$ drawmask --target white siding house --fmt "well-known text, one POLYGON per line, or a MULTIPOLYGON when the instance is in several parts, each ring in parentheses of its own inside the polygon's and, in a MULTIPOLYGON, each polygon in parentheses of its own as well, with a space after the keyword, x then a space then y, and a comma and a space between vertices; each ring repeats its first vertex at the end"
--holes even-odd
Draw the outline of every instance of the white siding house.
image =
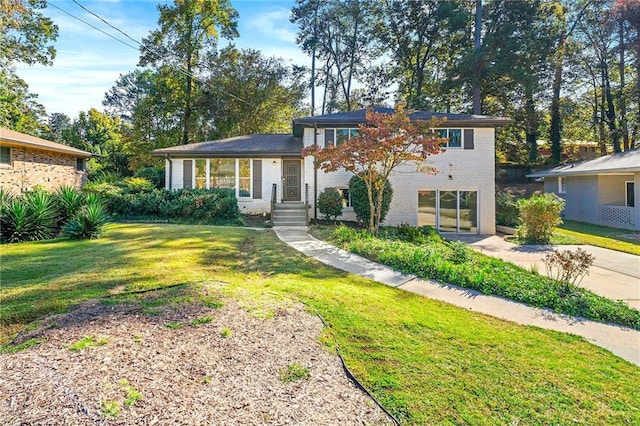
POLYGON ((640 198, 640 150, 633 150, 601 157, 592 160, 569 164, 560 166, 528 175, 528 177, 544 179, 544 191, 550 193, 554 193, 566 200, 565 208, 562 215, 567 219, 612 227, 634 230, 640 230, 640 206, 637 202, 640 198))
MULTIPOLYGON (((356 216, 349 204, 348 183, 353 174, 343 171, 328 173, 315 169, 313 157, 301 157, 303 147, 341 142, 355 132, 360 124, 366 123, 365 110, 293 119, 293 135, 253 135, 156 150, 155 155, 166 157, 168 189, 221 186, 235 189, 241 211, 248 213, 268 213, 279 206, 300 203, 307 208, 307 218, 320 217, 316 207, 317 196, 327 188, 337 188, 344 194, 346 207, 340 220, 355 220, 356 216)), ((495 234, 495 128, 512 122, 507 118, 468 115, 419 112, 410 114, 412 120, 429 120, 433 117, 446 120, 439 131, 449 139, 445 152, 428 157, 426 163, 436 171, 429 174, 417 171, 417 166, 405 166, 395 172, 390 179, 393 190, 393 198, 385 225, 432 225, 442 232, 495 234)), ((376 112, 393 113, 392 109, 376 108, 376 112)))

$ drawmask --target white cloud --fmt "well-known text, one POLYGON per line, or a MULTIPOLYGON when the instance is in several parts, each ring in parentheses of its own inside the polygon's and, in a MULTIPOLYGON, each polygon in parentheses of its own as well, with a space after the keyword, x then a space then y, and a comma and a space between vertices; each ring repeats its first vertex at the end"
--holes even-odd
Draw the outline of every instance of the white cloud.
POLYGON ((274 11, 261 13, 253 16, 249 19, 248 24, 249 27, 269 37, 269 38, 291 43, 295 43, 296 36, 295 27, 289 22, 290 10, 288 9, 279 9, 274 11))

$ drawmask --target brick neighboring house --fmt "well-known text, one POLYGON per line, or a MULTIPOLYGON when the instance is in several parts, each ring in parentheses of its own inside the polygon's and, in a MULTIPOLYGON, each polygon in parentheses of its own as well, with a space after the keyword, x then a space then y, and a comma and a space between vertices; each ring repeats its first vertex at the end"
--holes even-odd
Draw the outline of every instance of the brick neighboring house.
POLYGON ((94 154, 68 146, 0 127, 0 188, 16 195, 20 194, 37 186, 41 186, 48 190, 52 191, 64 185, 72 186, 79 189, 87 181, 86 160, 94 154))
MULTIPOLYGON (((155 150, 153 155, 166 157, 166 189, 195 188, 227 188, 235 190, 240 211, 247 213, 271 213, 273 225, 304 225, 318 213, 315 204, 318 194, 330 187, 338 189, 343 194, 345 210, 339 220, 354 220, 356 216, 351 205, 348 189, 351 174, 343 170, 327 173, 314 169, 314 157, 301 155, 302 148, 316 144, 322 146, 342 143, 358 131, 358 125, 366 123, 366 110, 346 112, 293 119, 293 134, 247 135, 155 150)), ((408 165, 398 169, 390 178, 393 191, 393 198, 385 224, 432 225, 441 232, 495 234, 495 128, 512 123, 508 118, 460 114, 450 114, 416 111, 409 116, 413 120, 428 120, 435 117, 447 120, 437 132, 449 139, 445 152, 428 158, 426 164, 436 168, 436 173, 430 175, 416 171, 415 165, 408 165)), ((390 114, 395 110, 388 108, 374 108, 378 112, 390 114)))

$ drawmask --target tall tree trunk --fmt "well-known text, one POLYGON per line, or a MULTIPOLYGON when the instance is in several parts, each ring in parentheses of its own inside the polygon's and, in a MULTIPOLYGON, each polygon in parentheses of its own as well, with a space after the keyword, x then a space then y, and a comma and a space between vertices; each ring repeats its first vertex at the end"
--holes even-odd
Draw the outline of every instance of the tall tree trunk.
POLYGON ((480 89, 481 57, 481 43, 482 21, 482 0, 476 0, 475 3, 474 50, 473 78, 472 76, 473 96, 473 114, 481 115, 481 93, 480 89))
POLYGON ((525 88, 525 115, 526 113, 525 126, 526 140, 529 151, 529 163, 533 164, 537 161, 538 155, 537 139, 538 133, 538 118, 535 109, 535 105, 533 97, 533 90, 530 88, 525 88))
POLYGON ((620 85, 619 93, 620 107, 620 130, 622 134, 623 142, 623 150, 627 152, 630 148, 629 132, 627 122, 626 99, 624 92, 625 84, 625 41, 624 20, 620 17, 618 22, 619 24, 619 63, 620 85))
POLYGON ((551 114, 550 133, 552 160, 554 164, 559 164, 561 160, 562 147, 561 146, 561 138, 562 126, 560 114, 560 95, 562 83, 562 77, 565 42, 565 35, 563 31, 558 44, 558 48, 556 52, 556 59, 554 62, 554 78, 552 86, 551 114))
POLYGON ((613 98, 608 70, 606 67, 603 67, 603 79, 605 84, 604 91, 605 89, 606 102, 607 106, 606 113, 606 119, 610 132, 613 149, 615 153, 621 152, 619 132, 616 125, 615 107, 614 103, 613 98))

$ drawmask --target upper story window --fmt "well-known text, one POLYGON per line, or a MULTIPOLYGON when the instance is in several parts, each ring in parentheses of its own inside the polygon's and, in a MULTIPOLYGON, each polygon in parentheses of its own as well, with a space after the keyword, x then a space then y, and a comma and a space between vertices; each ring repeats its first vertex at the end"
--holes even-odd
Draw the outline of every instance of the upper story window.
POLYGON ((327 147, 332 146, 336 146, 340 145, 354 136, 358 134, 359 129, 355 128, 337 128, 333 129, 324 129, 324 146, 327 147))
POLYGON ((442 143, 441 146, 447 148, 459 148, 463 147, 463 134, 462 129, 451 129, 435 129, 435 133, 436 132, 440 138, 445 138, 449 140, 445 143, 442 143))
POLYGON ((85 162, 83 158, 77 158, 76 161, 76 170, 79 171, 84 171, 85 169, 85 162))
POLYGON ((0 147, 0 164, 10 165, 11 163, 11 148, 9 147, 0 147))
POLYGON ((558 177, 558 193, 560 194, 564 194, 567 192, 566 179, 565 177, 558 177))

